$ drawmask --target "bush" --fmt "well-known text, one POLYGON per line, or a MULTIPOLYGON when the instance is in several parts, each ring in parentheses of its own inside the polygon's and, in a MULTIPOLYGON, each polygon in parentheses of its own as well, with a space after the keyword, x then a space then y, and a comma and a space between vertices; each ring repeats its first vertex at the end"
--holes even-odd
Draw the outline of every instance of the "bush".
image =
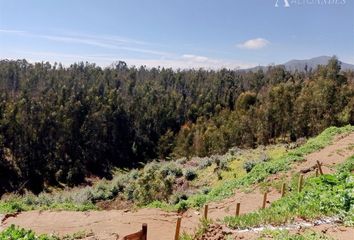
POLYGON ((265 162, 269 160, 269 156, 267 154, 263 153, 260 155, 260 156, 258 161, 261 162, 265 162))
POLYGON ((269 230, 267 229, 263 231, 262 230, 260 239, 265 239, 284 240, 333 240, 333 238, 327 236, 321 233, 319 233, 309 230, 305 230, 305 232, 303 233, 299 233, 293 234, 291 233, 287 230, 269 230))
POLYGON ((184 164, 189 160, 185 157, 181 157, 183 158, 180 158, 175 161, 176 163, 182 165, 184 164))
POLYGON ((229 149, 228 152, 231 156, 234 156, 241 153, 243 151, 238 147, 233 147, 229 149))
POLYGON ((220 170, 228 171, 229 169, 229 161, 232 160, 228 157, 220 157, 219 159, 218 157, 217 165, 220 170))
POLYGON ((91 233, 87 233, 84 231, 80 231, 73 234, 67 235, 61 237, 54 235, 46 235, 48 234, 36 235, 32 230, 28 230, 15 226, 16 225, 11 225, 11 226, 5 229, 4 231, 0 232, 0 239, 3 240, 66 240, 81 239, 85 239, 90 236, 92 236, 92 231, 91 233))
POLYGON ((210 166, 211 166, 214 161, 213 159, 208 157, 203 157, 205 158, 201 158, 198 163, 198 167, 196 167, 200 170, 204 169, 210 166))
POLYGON ((256 163, 253 159, 252 161, 248 161, 244 162, 243 167, 247 173, 251 172, 251 171, 257 163, 257 161, 256 163))
POLYGON ((187 204, 186 200, 184 200, 180 201, 177 205, 177 211, 180 212, 186 211, 188 208, 188 202, 187 204))
POLYGON ((92 203, 93 198, 94 198, 93 194, 90 187, 86 187, 85 188, 73 194, 73 201, 78 204, 85 204, 92 203))
POLYGON ((204 194, 208 194, 209 193, 211 189, 209 187, 205 187, 201 189, 201 193, 204 194))
POLYGON ((195 170, 191 169, 187 169, 186 171, 185 169, 184 176, 186 180, 190 181, 194 180, 197 176, 197 172, 196 174, 195 170))
POLYGON ((170 203, 172 204, 176 204, 183 200, 187 200, 188 198, 187 194, 183 192, 178 192, 174 194, 173 194, 170 199, 170 203))
POLYGON ((134 181, 134 185, 131 185, 133 193, 130 195, 131 199, 135 201, 138 205, 145 205, 150 203, 156 200, 167 201, 173 192, 173 187, 175 180, 175 174, 179 174, 178 167, 170 167, 174 165, 167 165, 166 169, 161 168, 161 163, 152 162, 154 163, 146 165, 139 177, 134 181))
POLYGON ((243 166, 243 167, 248 174, 256 165, 260 163, 266 162, 270 159, 269 158, 265 153, 263 153, 259 156, 258 160, 256 160, 246 161, 243 166))
POLYGON ((181 177, 183 175, 182 171, 183 170, 174 163, 169 163, 162 166, 162 168, 160 170, 161 174, 163 177, 167 177, 168 175, 172 175, 176 177, 181 177))
POLYGON ((30 230, 26 230, 22 228, 17 227, 13 225, 12 225, 0 233, 0 239, 17 240, 59 240, 59 238, 57 237, 53 237, 45 235, 36 236, 34 232, 30 230))

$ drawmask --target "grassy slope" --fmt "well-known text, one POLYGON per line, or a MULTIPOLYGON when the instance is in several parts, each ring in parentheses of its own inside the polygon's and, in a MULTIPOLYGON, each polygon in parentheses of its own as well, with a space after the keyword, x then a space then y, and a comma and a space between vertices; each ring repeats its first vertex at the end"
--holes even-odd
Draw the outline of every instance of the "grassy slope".
POLYGON ((306 155, 321 149, 330 144, 333 139, 336 135, 354 131, 354 126, 346 126, 341 128, 333 127, 328 128, 319 135, 318 136, 307 141, 307 143, 300 147, 283 154, 278 155, 270 159, 269 161, 258 164, 251 170, 251 172, 238 179, 231 179, 222 183, 214 188, 207 194, 197 194, 184 201, 182 201, 176 205, 172 206, 162 202, 155 202, 150 206, 157 207, 161 207, 165 209, 182 209, 190 207, 201 207, 207 202, 216 201, 230 196, 234 194, 234 190, 241 187, 246 187, 256 183, 262 182, 267 177, 278 172, 289 170, 292 163, 303 159, 306 155))
MULTIPOLYGON (((229 227, 241 229, 252 227, 257 227, 261 225, 278 225, 290 222, 296 218, 311 219, 327 216, 336 216, 348 226, 354 226, 354 173, 354 155, 346 160, 347 161, 337 167, 337 173, 333 175, 325 175, 318 177, 313 177, 306 180, 303 191, 300 193, 296 192, 296 187, 293 192, 288 193, 285 197, 275 202, 268 208, 236 217, 226 217, 224 221, 229 227)), ((258 240, 268 239, 283 240, 303 240, 307 239, 318 240, 329 240, 333 239, 323 234, 321 234, 308 230, 303 233, 290 234, 288 230, 270 230, 266 229, 260 233, 258 240)), ((202 221, 202 223, 197 231, 194 235, 183 234, 181 240, 192 240, 204 233, 208 228, 208 223, 202 221)))
POLYGON ((234 228, 242 228, 253 227, 267 224, 280 225, 291 221, 296 218, 309 219, 314 219, 326 216, 338 216, 346 225, 354 226, 354 175, 352 172, 354 169, 354 155, 343 164, 338 166, 337 173, 332 175, 328 174, 317 177, 311 177, 306 180, 303 191, 300 193, 293 191, 289 193, 283 198, 277 201, 273 202, 269 208, 240 216, 241 217, 225 217, 226 224, 234 228))

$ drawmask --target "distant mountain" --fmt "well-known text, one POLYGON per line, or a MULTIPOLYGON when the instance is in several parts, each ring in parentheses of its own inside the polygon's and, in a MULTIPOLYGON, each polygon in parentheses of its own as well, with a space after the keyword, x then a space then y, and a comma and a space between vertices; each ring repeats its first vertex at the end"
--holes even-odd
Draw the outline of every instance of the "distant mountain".
MULTIPOLYGON (((316 69, 318 65, 326 65, 331 58, 330 56, 319 56, 321 57, 310 58, 312 59, 298 60, 292 60, 280 65, 286 66, 285 67, 285 69, 292 72, 297 70, 298 71, 305 71, 306 65, 308 70, 312 69, 316 69)), ((349 70, 353 70, 354 72, 354 65, 342 62, 341 63, 341 69, 344 71, 349 70)), ((266 70, 269 67, 265 66, 257 66, 257 67, 249 69, 247 70, 256 71, 260 69, 266 70)))
MULTIPOLYGON (((300 71, 304 71, 307 64, 307 68, 310 69, 316 69, 318 65, 326 65, 331 58, 332 57, 326 56, 319 56, 321 57, 317 57, 305 60, 292 60, 283 64, 288 71, 293 71, 297 70, 300 71)), ((348 69, 354 70, 354 65, 342 62, 341 63, 342 70, 350 70, 348 69)))

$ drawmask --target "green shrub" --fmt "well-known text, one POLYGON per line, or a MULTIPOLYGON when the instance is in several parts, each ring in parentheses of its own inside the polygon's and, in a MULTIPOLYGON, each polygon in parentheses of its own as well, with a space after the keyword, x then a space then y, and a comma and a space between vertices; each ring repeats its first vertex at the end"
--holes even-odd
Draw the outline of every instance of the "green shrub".
POLYGON ((201 189, 201 193, 203 194, 207 194, 212 190, 208 187, 204 187, 201 189))
POLYGON ((148 165, 144 169, 142 173, 139 177, 135 182, 135 188, 133 194, 133 198, 138 205, 146 205, 156 200, 160 200, 167 201, 173 192, 173 185, 175 181, 175 175, 170 175, 166 176, 162 175, 160 165, 153 163, 148 165))
POLYGON ((84 231, 80 231, 73 234, 67 235, 61 237, 54 235, 46 235, 48 234, 36 235, 32 230, 28 230, 15 226, 16 225, 12 225, 1 232, 0 233, 0 239, 3 240, 69 240, 80 239, 84 239, 87 237, 92 236, 92 233, 87 233, 84 231))
POLYGON ((197 169, 200 170, 204 169, 212 165, 214 161, 214 159, 207 157, 203 157, 205 158, 200 158, 198 162, 198 166, 197 169))
POLYGON ((287 230, 265 230, 261 232, 261 236, 256 240, 264 240, 268 239, 281 240, 331 240, 333 239, 323 234, 314 232, 315 231, 308 230, 303 233, 299 234, 300 233, 292 234, 287 230))
POLYGON ((180 158, 175 161, 176 163, 182 165, 184 164, 189 160, 185 157, 181 157, 183 158, 180 158))
POLYGON ((22 228, 16 227, 15 225, 11 225, 11 226, 1 232, 0 233, 0 239, 17 240, 59 240, 59 238, 46 235, 42 235, 38 236, 32 231, 30 230, 26 230, 22 228))
POLYGON ((176 204, 183 200, 187 200, 188 199, 188 195, 186 193, 182 192, 177 192, 170 197, 170 201, 168 201, 172 204, 176 204))
POLYGON ((186 180, 190 181, 194 180, 197 176, 197 172, 196 174, 195 170, 191 169, 186 169, 184 173, 184 176, 186 180))
POLYGON ((252 161, 248 161, 244 162, 243 167, 248 174, 254 167, 257 163, 257 161, 256 163, 253 159, 252 161))
POLYGON ((181 177, 183 175, 182 170, 181 168, 174 163, 169 163, 164 165, 163 165, 161 169, 160 170, 161 174, 163 177, 167 177, 168 175, 172 175, 176 177, 181 177))
POLYGON ((179 202, 176 206, 178 212, 183 212, 187 210, 188 209, 188 205, 186 201, 184 200, 183 200, 179 202))
POLYGON ((266 154, 262 153, 264 154, 261 154, 258 160, 253 160, 244 162, 243 167, 248 174, 257 164, 262 164, 260 163, 266 162, 270 159, 269 158, 266 154))
POLYGON ((224 158, 220 160, 220 162, 218 166, 221 170, 228 171, 229 169, 229 159, 224 158))

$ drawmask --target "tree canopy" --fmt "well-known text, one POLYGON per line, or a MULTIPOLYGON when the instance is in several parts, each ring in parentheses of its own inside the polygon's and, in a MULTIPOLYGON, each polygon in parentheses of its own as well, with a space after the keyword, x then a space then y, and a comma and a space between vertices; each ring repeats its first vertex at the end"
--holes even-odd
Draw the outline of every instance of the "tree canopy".
POLYGON ((232 146, 249 147, 281 141, 293 141, 298 138, 312 136, 332 125, 354 124, 354 72, 340 72, 340 61, 333 57, 326 66, 319 66, 316 70, 300 72, 287 72, 283 66, 271 66, 266 71, 217 70, 175 70, 162 68, 128 67, 126 63, 118 62, 105 69, 90 63, 77 63, 65 68, 61 64, 39 63, 30 64, 25 60, 10 61, 0 60, 0 193, 23 186, 35 192, 41 191, 47 184, 52 185, 66 184, 73 185, 84 182, 86 177, 93 175, 109 178, 113 167, 135 167, 154 158, 175 158, 181 156, 205 155, 224 152, 232 146))

